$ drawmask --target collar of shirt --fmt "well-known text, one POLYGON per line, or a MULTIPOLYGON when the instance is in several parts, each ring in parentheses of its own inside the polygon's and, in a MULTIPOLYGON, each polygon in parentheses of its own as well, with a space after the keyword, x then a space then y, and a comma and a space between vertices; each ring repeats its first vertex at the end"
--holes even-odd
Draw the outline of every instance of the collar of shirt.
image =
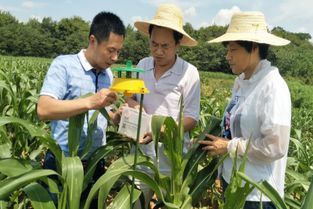
POLYGON ((256 69, 253 74, 249 80, 244 80, 244 74, 239 75, 236 80, 235 83, 235 87, 236 85, 235 91, 236 95, 245 97, 245 95, 249 94, 249 92, 253 91, 253 90, 260 82, 264 82, 262 81, 271 71, 275 70, 279 70, 275 67, 271 66, 271 63, 267 60, 261 60, 257 66, 256 69))
MULTIPOLYGON (((89 62, 86 57, 85 54, 86 49, 82 49, 78 54, 78 57, 80 62, 83 67, 83 68, 85 71, 89 71, 94 69, 89 62)), ((100 72, 101 73, 106 74, 106 70, 105 69, 100 72)))
POLYGON ((244 80, 244 73, 243 73, 238 77, 239 82, 243 85, 250 85, 256 83, 260 80, 273 69, 270 62, 267 60, 261 60, 258 64, 255 70, 250 79, 246 80, 244 80))
MULTIPOLYGON (((176 60, 174 64, 167 72, 170 72, 175 74, 180 75, 183 73, 184 67, 183 69, 184 62, 177 54, 176 56, 176 60)), ((149 65, 147 69, 147 71, 151 71, 154 70, 154 60, 152 56, 151 59, 149 63, 149 65)))

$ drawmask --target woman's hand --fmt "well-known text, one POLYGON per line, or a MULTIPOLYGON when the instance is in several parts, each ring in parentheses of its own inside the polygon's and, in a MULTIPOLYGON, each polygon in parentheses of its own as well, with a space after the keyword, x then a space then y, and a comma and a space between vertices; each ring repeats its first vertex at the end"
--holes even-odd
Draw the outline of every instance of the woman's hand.
POLYGON ((229 140, 224 138, 215 136, 210 134, 206 134, 206 139, 198 142, 199 144, 203 145, 203 148, 201 149, 208 151, 208 152, 211 156, 222 155, 226 153, 227 153, 227 148, 229 141, 229 140))

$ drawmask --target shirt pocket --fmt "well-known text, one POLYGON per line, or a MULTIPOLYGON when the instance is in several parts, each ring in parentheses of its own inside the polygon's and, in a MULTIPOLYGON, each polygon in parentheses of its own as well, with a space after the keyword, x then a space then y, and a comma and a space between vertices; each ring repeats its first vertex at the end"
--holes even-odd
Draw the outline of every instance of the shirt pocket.
POLYGON ((89 77, 84 78, 78 77, 74 77, 70 83, 69 82, 69 86, 70 96, 71 94, 74 98, 78 98, 83 96, 89 93, 95 93, 95 85, 89 77))

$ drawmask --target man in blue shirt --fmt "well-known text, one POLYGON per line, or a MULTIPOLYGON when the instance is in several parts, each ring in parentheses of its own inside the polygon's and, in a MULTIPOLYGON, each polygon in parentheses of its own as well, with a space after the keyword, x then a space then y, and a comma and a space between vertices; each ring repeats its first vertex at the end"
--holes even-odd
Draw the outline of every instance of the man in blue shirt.
MULTIPOLYGON (((60 146, 66 157, 69 156, 68 137, 68 127, 69 123, 68 118, 88 111, 84 124, 80 142, 79 152, 82 152, 86 142, 87 137, 88 117, 92 116, 95 110, 110 106, 117 98, 117 94, 108 89, 112 85, 113 75, 110 66, 116 62, 123 44, 125 36, 125 26, 119 17, 114 14, 107 12, 101 12, 94 17, 90 28, 88 49, 83 49, 77 54, 59 56, 54 59, 47 73, 41 90, 37 108, 37 113, 40 120, 51 120, 51 124, 52 136, 60 146), (91 97, 80 98, 89 93, 93 93, 91 97)), ((92 141, 92 146, 84 160, 88 160, 92 152, 102 145, 106 144, 106 134, 107 120, 99 113, 97 120, 97 126, 94 131, 92 141)), ((56 165, 55 156, 49 150, 46 154, 43 168, 56 169, 56 165)), ((104 172, 104 160, 101 160, 97 166, 93 178, 95 182, 104 172)), ((119 121, 119 114, 108 111, 109 115, 115 124, 119 121)), ((90 188, 87 188, 81 198, 85 198, 90 188)), ((57 205, 56 195, 51 194, 51 195, 57 205)))
MULTIPOLYGON (((65 155, 69 156, 68 141, 68 118, 84 112, 89 111, 89 117, 91 117, 94 111, 111 105, 117 98, 117 94, 108 89, 112 83, 113 77, 110 66, 115 63, 122 47, 125 36, 125 28, 123 23, 117 15, 107 12, 101 12, 94 17, 90 28, 89 39, 89 44, 87 49, 83 49, 77 54, 59 56, 53 60, 45 78, 40 94, 37 110, 38 117, 42 120, 51 120, 52 137, 57 141, 65 155), (85 98, 80 97, 88 93, 94 93, 93 95, 85 98)), ((107 121, 100 113, 97 119, 97 127, 93 134, 93 141, 90 153, 100 146, 106 144, 106 133, 107 121)), ((87 124, 88 118, 85 118, 84 126, 79 151, 82 151, 87 135, 87 124)), ((119 115, 109 111, 110 117, 115 121, 119 121, 119 115)))

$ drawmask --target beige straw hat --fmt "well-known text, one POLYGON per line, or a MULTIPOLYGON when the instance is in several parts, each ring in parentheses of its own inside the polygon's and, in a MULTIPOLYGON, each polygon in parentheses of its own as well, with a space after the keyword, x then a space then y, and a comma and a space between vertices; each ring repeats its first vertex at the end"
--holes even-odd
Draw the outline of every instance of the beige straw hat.
POLYGON ((183 28, 183 15, 181 10, 176 6, 172 4, 161 4, 158 9, 153 19, 149 21, 136 21, 134 24, 138 31, 145 35, 149 35, 149 25, 152 24, 158 26, 165 27, 176 31, 182 34, 183 36, 182 40, 180 41, 180 45, 187 46, 195 46, 197 45, 197 41, 196 41, 185 32, 183 28))
POLYGON ((212 43, 231 41, 249 41, 258 43, 262 43, 271 45, 278 46, 286 45, 290 43, 290 41, 279 37, 269 33, 267 27, 264 15, 260 12, 239 12, 232 15, 231 21, 225 34, 219 37, 207 42, 212 43))

